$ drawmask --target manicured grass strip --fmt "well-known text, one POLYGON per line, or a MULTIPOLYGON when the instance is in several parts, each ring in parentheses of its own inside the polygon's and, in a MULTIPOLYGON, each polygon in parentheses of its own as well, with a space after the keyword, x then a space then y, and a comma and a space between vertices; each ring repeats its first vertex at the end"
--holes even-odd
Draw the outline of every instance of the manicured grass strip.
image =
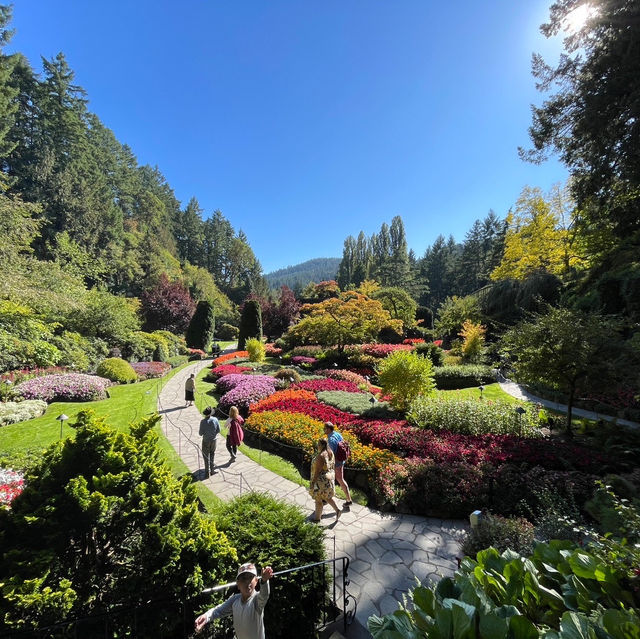
MULTIPOLYGON (((484 386, 482 397, 483 400, 498 400, 514 404, 519 404, 523 403, 501 389, 499 383, 493 383, 484 386)), ((437 395, 447 399, 453 398, 464 399, 479 399, 481 394, 477 386, 469 388, 452 390, 442 390, 436 391, 437 395)))

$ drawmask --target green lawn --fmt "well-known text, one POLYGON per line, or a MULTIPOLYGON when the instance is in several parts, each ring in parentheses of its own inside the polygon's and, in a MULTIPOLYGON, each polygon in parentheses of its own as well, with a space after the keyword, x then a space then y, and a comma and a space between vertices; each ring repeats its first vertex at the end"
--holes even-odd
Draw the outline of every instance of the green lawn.
MULTIPOLYGON (((498 383, 486 384, 482 393, 482 399, 489 400, 499 400, 514 404, 522 403, 514 397, 503 391, 498 383)), ((478 387, 471 387, 471 388, 452 390, 438 390, 437 394, 447 398, 472 399, 479 399, 481 394, 478 387)))

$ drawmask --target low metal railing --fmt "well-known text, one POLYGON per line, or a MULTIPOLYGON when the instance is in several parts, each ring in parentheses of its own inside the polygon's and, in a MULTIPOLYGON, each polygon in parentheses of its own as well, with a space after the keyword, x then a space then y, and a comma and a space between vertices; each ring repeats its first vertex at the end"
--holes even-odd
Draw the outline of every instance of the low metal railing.
MULTIPOLYGON (((222 592, 229 597, 235 589, 235 581, 205 589, 198 597, 185 601, 168 598, 164 599, 155 599, 135 605, 120 604, 112 606, 108 611, 71 619, 33 629, 0 631, 0 639, 195 639, 232 639, 233 634, 231 619, 217 621, 207 625, 198 636, 194 631, 195 617, 213 604, 212 597, 222 592)), ((348 574, 349 560, 346 556, 279 571, 274 574, 271 599, 278 598, 279 582, 293 578, 304 592, 312 591, 321 602, 314 625, 316 631, 341 620, 345 631, 354 618, 358 603, 347 589, 349 582, 348 574)), ((304 630, 297 628, 295 636, 304 637, 304 630)))

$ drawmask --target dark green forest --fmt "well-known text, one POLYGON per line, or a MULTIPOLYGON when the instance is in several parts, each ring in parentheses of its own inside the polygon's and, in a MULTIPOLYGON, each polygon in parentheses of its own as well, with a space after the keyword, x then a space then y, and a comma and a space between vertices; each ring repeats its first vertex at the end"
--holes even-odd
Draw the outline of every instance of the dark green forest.
POLYGON ((336 275, 341 259, 339 258, 315 258, 293 266, 289 266, 272 272, 265 275, 265 278, 272 289, 277 289, 284 285, 298 293, 311 282, 317 282, 336 279, 336 275))

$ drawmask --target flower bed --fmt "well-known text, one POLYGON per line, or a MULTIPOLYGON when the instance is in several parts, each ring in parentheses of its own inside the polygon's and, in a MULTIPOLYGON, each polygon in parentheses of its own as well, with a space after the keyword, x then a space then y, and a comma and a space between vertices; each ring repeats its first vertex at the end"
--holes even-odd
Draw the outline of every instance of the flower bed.
POLYGON ((230 375, 221 379, 216 387, 220 388, 221 383, 232 377, 238 377, 242 379, 236 381, 221 397, 218 406, 223 412, 228 412, 231 406, 237 406, 242 412, 246 414, 250 405, 273 394, 275 390, 276 381, 273 377, 257 375, 242 375, 238 376, 230 375))
POLYGON ((360 388, 352 382, 327 378, 322 379, 306 380, 295 384, 294 388, 302 390, 306 390, 314 392, 329 391, 342 391, 356 393, 361 393, 360 388))
POLYGON ((410 345, 415 346, 415 345, 425 343, 425 340, 422 338, 408 338, 402 341, 402 343, 406 345, 410 345))
POLYGON ((277 347, 272 343, 267 343, 263 346, 265 346, 265 353, 267 357, 278 357, 282 355, 283 349, 277 347))
POLYGON ((282 401, 302 400, 315 401, 316 397, 314 393, 310 391, 304 390, 288 389, 277 391, 272 395, 254 404, 250 404, 250 412, 262 412, 267 410, 271 410, 271 407, 277 405, 282 401))
POLYGON ((251 367, 241 366, 230 364, 223 364, 212 368, 206 376, 206 381, 216 381, 222 377, 233 374, 240 374, 252 370, 251 367))
POLYGON ((402 351, 409 351, 413 350, 413 345, 409 344, 363 344, 361 348, 363 353, 377 358, 384 358, 393 352, 402 351))
POLYGON ((35 377, 40 377, 55 374, 62 374, 66 373, 68 369, 64 367, 53 366, 51 367, 26 369, 14 370, 5 372, 0 375, 0 383, 4 383, 8 381, 14 384, 17 384, 28 379, 35 377))
POLYGON ((234 359, 248 358, 249 356, 248 351, 237 351, 229 353, 220 356, 213 360, 212 367, 218 366, 234 359))
MULTIPOLYGON (((266 411, 258 413, 254 413, 246 420, 246 427, 277 441, 303 449, 310 458, 315 452, 316 440, 324 434, 322 421, 308 416, 280 411, 266 411)), ((349 467, 358 468, 375 472, 380 472, 387 465, 400 462, 399 458, 389 451, 379 449, 362 444, 353 433, 343 432, 343 436, 349 443, 351 450, 351 456, 348 463, 349 467)))
POLYGON ((23 491, 24 485, 24 479, 22 474, 11 469, 4 468, 0 468, 0 505, 10 505, 13 500, 23 491))
POLYGON ((264 375, 254 375, 236 374, 232 373, 218 379, 216 386, 217 393, 223 394, 231 390, 239 385, 244 384, 250 381, 254 384, 262 382, 269 384, 275 391, 276 379, 270 376, 264 375))
POLYGON ((106 389, 112 384, 108 379, 91 375, 70 373, 72 374, 51 375, 29 379, 21 383, 16 387, 15 392, 20 394, 25 399, 40 399, 50 403, 54 401, 91 401, 105 399, 107 395, 106 389))
POLYGON ((135 362, 131 364, 140 381, 152 378, 160 378, 167 374, 171 369, 171 364, 164 362, 135 362))
POLYGON ((41 416, 47 410, 47 402, 37 399, 35 400, 27 400, 20 402, 12 402, 0 403, 0 426, 26 421, 41 416))
POLYGON ((321 375, 333 379, 342 380, 351 382, 360 388, 364 388, 369 386, 368 382, 362 375, 348 370, 340 369, 324 369, 315 371, 319 375, 321 375))

